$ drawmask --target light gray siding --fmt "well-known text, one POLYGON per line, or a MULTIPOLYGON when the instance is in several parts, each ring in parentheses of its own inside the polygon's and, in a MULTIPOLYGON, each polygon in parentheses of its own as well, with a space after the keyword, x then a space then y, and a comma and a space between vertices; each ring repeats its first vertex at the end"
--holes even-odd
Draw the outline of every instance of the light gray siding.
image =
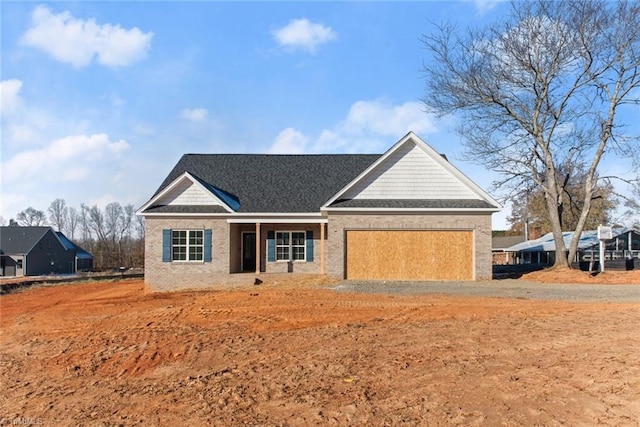
POLYGON ((160 200, 161 204, 170 205, 182 205, 186 206, 193 205, 222 205, 211 194, 200 186, 193 182, 189 178, 185 177, 179 183, 160 200))
POLYGON ((394 152, 381 164, 345 193, 344 198, 351 199, 478 199, 477 195, 455 175, 446 169, 433 158, 412 142, 408 141, 394 152))

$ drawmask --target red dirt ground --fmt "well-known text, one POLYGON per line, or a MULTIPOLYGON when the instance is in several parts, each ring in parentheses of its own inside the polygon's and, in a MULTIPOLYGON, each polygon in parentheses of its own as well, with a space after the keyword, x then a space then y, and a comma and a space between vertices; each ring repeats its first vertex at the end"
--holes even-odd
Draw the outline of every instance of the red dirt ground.
POLYGON ((564 269, 549 268, 547 269, 526 274, 521 278, 525 280, 546 283, 589 284, 631 284, 640 285, 640 269, 628 271, 608 271, 592 273, 564 268, 564 269))
MULTIPOLYGON (((37 287, 1 297, 0 425, 222 425, 304 426, 309 425, 640 425, 640 303, 587 303, 495 298, 345 294, 326 289, 326 279, 314 277, 303 280, 267 280, 261 285, 222 291, 148 293, 141 281, 104 282, 37 287)), ((527 280, 548 278, 542 272, 526 276, 527 280)), ((638 283, 638 275, 627 274, 628 281, 638 283)))

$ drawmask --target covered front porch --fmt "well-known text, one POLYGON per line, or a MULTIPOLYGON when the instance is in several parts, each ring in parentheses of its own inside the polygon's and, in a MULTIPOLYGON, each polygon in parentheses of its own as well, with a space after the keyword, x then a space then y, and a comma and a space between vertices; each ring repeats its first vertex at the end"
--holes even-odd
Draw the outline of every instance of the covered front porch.
POLYGON ((228 220, 229 224, 230 242, 229 272, 233 274, 252 273, 257 275, 267 273, 283 274, 288 273, 325 274, 325 258, 326 228, 327 220, 323 218, 276 218, 244 219, 234 218, 228 220))

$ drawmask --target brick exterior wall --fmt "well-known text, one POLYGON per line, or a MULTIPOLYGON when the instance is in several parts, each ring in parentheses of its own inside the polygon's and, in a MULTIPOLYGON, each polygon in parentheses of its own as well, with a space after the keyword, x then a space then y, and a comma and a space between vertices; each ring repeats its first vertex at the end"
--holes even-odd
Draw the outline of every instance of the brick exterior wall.
POLYGON ((224 285, 226 277, 229 273, 229 234, 229 225, 225 219, 190 218, 153 218, 147 217, 145 235, 145 284, 153 290, 172 290, 184 288, 207 288, 224 285), (200 262, 162 262, 162 247, 163 229, 190 230, 212 229, 212 262, 208 263, 200 262))
MULTIPOLYGON (((156 218, 148 217, 146 221, 145 246, 145 284, 153 290, 173 290, 191 288, 223 288, 233 281, 234 274, 241 271, 241 231, 255 231, 255 224, 228 224, 226 218, 156 218), (212 230, 212 262, 162 262, 162 229, 212 230)), ((406 215, 330 214, 325 239, 325 270, 329 277, 344 278, 345 231, 349 229, 406 229, 429 230, 473 230, 475 260, 474 265, 475 280, 490 280, 492 276, 491 229, 491 214, 463 215, 439 214, 425 215, 406 215)), ((320 224, 263 224, 260 229, 261 250, 260 271, 268 273, 292 273, 319 274, 321 269, 320 224), (314 262, 267 262, 267 236, 269 231, 303 231, 312 230, 314 239, 314 262)))
MULTIPOLYGON (((256 232, 255 224, 229 224, 226 218, 156 218, 148 217, 146 221, 145 242, 145 284, 151 289, 160 291, 193 288, 222 288, 234 282, 234 273, 241 273, 242 232, 256 232), (212 262, 162 262, 162 239, 163 229, 186 230, 212 229, 212 262)), ((320 252, 320 224, 260 224, 260 271, 268 273, 300 273, 319 274, 321 269, 320 252), (267 236, 269 231, 309 231, 313 231, 314 243, 314 258, 312 262, 298 261, 290 263, 285 261, 267 262, 267 236)))
POLYGON ((474 238, 474 280, 492 280, 491 219, 491 214, 468 214, 464 215, 444 214, 389 215, 369 214, 339 214, 331 213, 329 219, 326 249, 327 253, 326 264, 326 274, 331 277, 344 278, 345 256, 345 231, 351 229, 405 229, 428 230, 473 230, 474 238))
POLYGON ((303 273, 320 274, 320 224, 261 224, 261 259, 262 271, 269 273, 303 273), (314 257, 312 262, 297 261, 290 263, 285 261, 267 262, 266 257, 267 248, 266 247, 266 240, 268 231, 306 231, 309 230, 313 231, 314 249, 314 257))

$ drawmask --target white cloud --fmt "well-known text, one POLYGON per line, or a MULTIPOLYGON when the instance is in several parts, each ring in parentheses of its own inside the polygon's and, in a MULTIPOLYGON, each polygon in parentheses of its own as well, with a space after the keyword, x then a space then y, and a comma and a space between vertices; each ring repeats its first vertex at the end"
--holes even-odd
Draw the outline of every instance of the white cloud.
POLYGON ((292 20, 284 27, 272 31, 273 36, 280 47, 293 50, 302 50, 314 53, 316 48, 320 45, 336 39, 337 35, 332 28, 318 23, 314 23, 305 18, 292 20))
POLYGON ((304 153, 307 144, 310 139, 300 132, 292 128, 287 128, 280 132, 276 138, 274 143, 268 151, 269 154, 300 154, 304 153))
POLYGON ((12 113, 18 109, 22 102, 21 98, 19 94, 23 84, 21 80, 15 79, 0 81, 0 111, 2 115, 12 113))
POLYGON ((0 206, 2 210, 1 216, 3 217, 5 221, 9 221, 10 218, 15 218, 16 213, 22 210, 29 206, 29 200, 27 196, 23 193, 12 193, 8 192, 6 186, 0 193, 0 206), (13 206, 13 210, 11 210, 13 206))
POLYGON ((195 122, 201 122, 206 119, 208 115, 208 111, 203 108, 195 108, 193 109, 183 109, 180 113, 180 118, 190 121, 195 122))
POLYGON ((389 141, 395 141, 410 131, 422 136, 433 133, 437 131, 434 118, 424 111, 421 102, 407 102, 395 105, 382 100, 372 100, 370 101, 357 101, 350 108, 346 118, 331 129, 325 129, 316 140, 313 148, 313 152, 377 152, 388 147, 389 141))
POLYGON ((94 198, 88 201, 87 206, 92 206, 97 205, 100 209, 104 209, 108 204, 112 203, 117 202, 122 204, 122 200, 120 200, 113 195, 109 193, 96 198, 94 198))
POLYGON ((424 110, 421 103, 417 102, 409 102, 399 105, 395 105, 379 100, 371 101, 358 101, 351 106, 346 120, 339 126, 348 133, 353 134, 357 134, 365 132, 371 132, 382 135, 397 136, 403 135, 409 131, 413 131, 419 134, 433 133, 436 129, 429 117, 424 110))
POLYGON ((36 145, 39 138, 39 134, 43 129, 51 126, 54 121, 49 115, 38 109, 30 108, 27 102, 22 98, 20 93, 23 86, 23 81, 15 79, 0 81, 0 101, 2 121, 2 142, 3 148, 8 151, 12 151, 29 146, 36 145))
POLYGON ((422 136, 437 132, 434 118, 425 112, 419 102, 408 102, 396 105, 380 100, 371 101, 357 101, 350 108, 345 119, 339 122, 331 128, 322 130, 316 138, 309 137, 299 131, 289 127, 278 134, 273 144, 269 149, 268 153, 333 153, 348 152, 353 153, 372 152, 379 152, 388 148, 390 141, 396 141, 410 131, 422 136))
POLYGON ((50 181, 72 181, 84 179, 90 172, 92 166, 114 157, 118 157, 130 146, 125 140, 110 141, 107 134, 94 134, 89 136, 83 135, 70 136, 53 141, 49 146, 39 149, 24 151, 17 154, 8 160, 3 166, 3 179, 5 183, 21 181, 40 174, 45 174, 50 181))
POLYGON ((47 53, 55 59, 79 68, 90 64, 95 57, 99 64, 110 67, 128 66, 143 59, 149 50, 153 33, 149 32, 145 33, 135 27, 127 30, 118 25, 106 24, 97 24, 94 19, 86 20, 75 18, 67 11, 55 15, 45 6, 37 6, 32 14, 30 27, 23 36, 21 40, 23 44, 37 48, 47 53))
POLYGON ((151 125, 146 123, 140 122, 134 124, 132 128, 135 133, 139 135, 147 136, 155 134, 155 128, 151 125))
POLYGON ((493 9, 499 4, 505 0, 473 0, 474 5, 478 15, 482 16, 488 12, 493 9))

